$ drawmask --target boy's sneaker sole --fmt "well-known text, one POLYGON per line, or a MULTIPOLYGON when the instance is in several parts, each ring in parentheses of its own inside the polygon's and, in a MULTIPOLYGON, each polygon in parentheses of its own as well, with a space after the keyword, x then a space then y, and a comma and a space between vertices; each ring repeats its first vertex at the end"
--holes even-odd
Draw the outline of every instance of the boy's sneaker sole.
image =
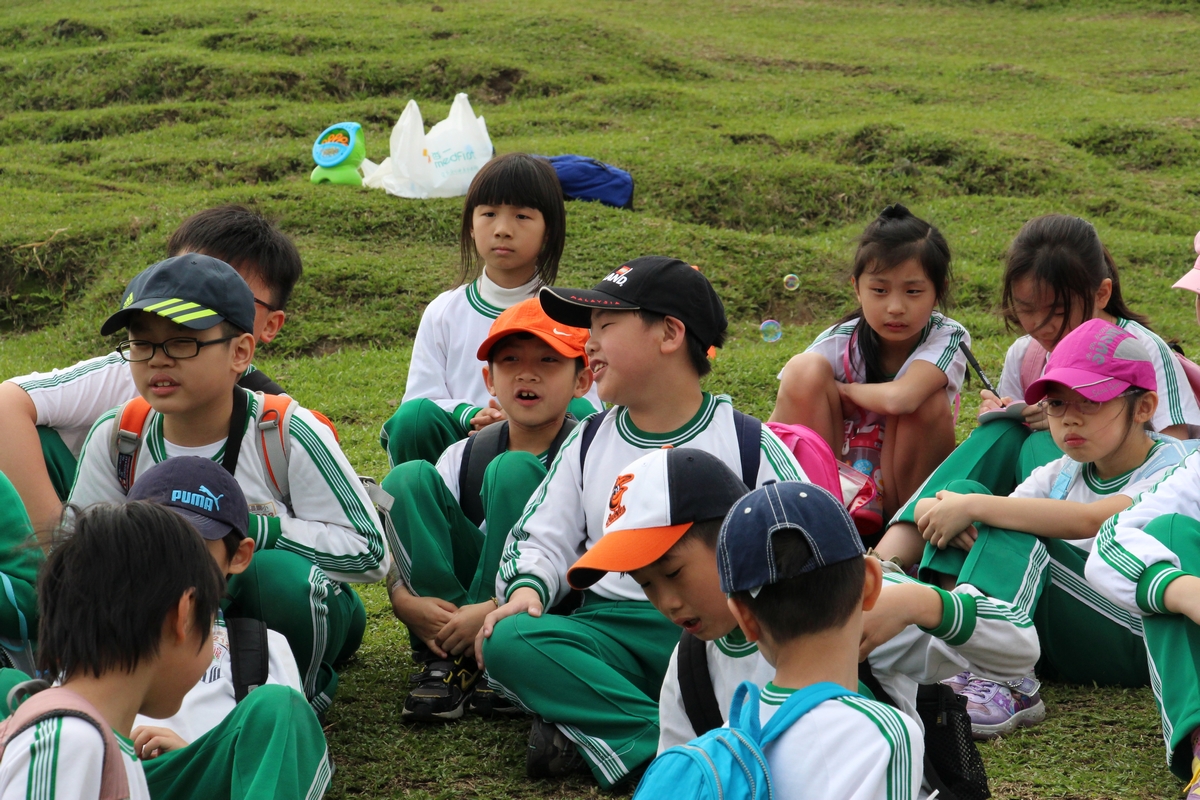
POLYGON ((1039 698, 1037 703, 1026 708, 1018 711, 1002 723, 990 725, 972 723, 972 730, 973 738, 977 740, 988 740, 1013 733, 1020 727, 1031 727, 1043 721, 1046 716, 1046 710, 1044 702, 1039 698))

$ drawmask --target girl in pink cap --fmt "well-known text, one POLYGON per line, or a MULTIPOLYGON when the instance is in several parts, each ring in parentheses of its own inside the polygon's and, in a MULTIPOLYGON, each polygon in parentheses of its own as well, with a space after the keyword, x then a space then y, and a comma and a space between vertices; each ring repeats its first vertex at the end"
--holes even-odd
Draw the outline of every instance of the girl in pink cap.
MULTIPOLYGON (((1146 431, 1159 405, 1157 373, 1149 352, 1133 333, 1099 318, 1080 324, 1057 344, 1042 377, 1026 388, 1024 399, 1045 413, 1053 441, 1066 454, 1036 469, 1007 497, 995 496, 979 481, 961 480, 917 503, 917 525, 927 544, 920 570, 922 579, 972 585, 984 594, 1021 606, 1035 622, 1042 643, 1042 675, 1073 683, 1136 686, 1150 683, 1140 618, 1108 600, 1085 579, 1084 568, 1100 525, 1153 486, 1189 452, 1183 442, 1146 431)), ((1032 674, 1016 685, 999 684, 969 675, 953 679, 967 697, 976 735, 989 738, 1041 720, 1046 712, 1032 674)))

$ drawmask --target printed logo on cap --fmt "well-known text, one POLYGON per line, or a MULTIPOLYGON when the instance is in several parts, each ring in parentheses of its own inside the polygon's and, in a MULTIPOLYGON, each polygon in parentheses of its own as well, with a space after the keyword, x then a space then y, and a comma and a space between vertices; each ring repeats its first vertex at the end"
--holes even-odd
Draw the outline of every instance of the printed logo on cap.
POLYGON ((134 294, 131 292, 126 298, 121 308, 126 308, 130 306, 134 301, 134 294))
POLYGON ((609 504, 610 513, 606 521, 606 526, 610 526, 625 514, 627 509, 623 502, 623 498, 635 476, 632 474, 622 474, 616 478, 609 504))
POLYGON ((624 285, 627 281, 627 273, 631 271, 631 267, 627 265, 624 265, 608 275, 603 280, 608 282, 612 282, 619 286, 624 285))
POLYGON ((205 486, 201 485, 199 490, 205 494, 196 493, 185 490, 172 490, 171 501, 191 505, 206 511, 220 510, 219 501, 225 494, 215 495, 205 486))
POLYGON ((1089 361, 1098 366, 1103 365, 1110 350, 1113 340, 1122 333, 1121 329, 1113 327, 1104 327, 1098 334, 1096 338, 1089 347, 1089 353, 1087 357, 1089 361))

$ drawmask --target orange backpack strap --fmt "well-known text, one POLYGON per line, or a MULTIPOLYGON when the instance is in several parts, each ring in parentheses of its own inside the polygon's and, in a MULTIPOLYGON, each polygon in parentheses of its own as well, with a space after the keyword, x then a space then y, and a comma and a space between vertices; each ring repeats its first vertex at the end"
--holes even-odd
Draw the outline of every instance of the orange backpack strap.
MULTIPOLYGON (((1030 338, 1029 344, 1022 359, 1020 369, 1020 379, 1022 392, 1028 388, 1032 383, 1041 377, 1046 365, 1047 351, 1036 341, 1030 338)), ((1024 400, 1023 396, 1013 400, 1024 400)))
POLYGON ((75 717, 92 724, 103 737, 104 751, 99 800, 127 800, 130 796, 130 790, 120 748, 115 735, 92 704, 75 692, 61 687, 45 688, 45 681, 28 681, 16 686, 9 694, 10 701, 23 694, 29 697, 16 708, 12 716, 0 724, 0 758, 10 741, 26 730, 45 720, 63 717, 75 717))
POLYGON ((320 422, 330 429, 336 441, 340 444, 340 437, 336 428, 330 419, 320 412, 312 409, 308 409, 311 414, 320 422))
POLYGON ((151 408, 150 404, 142 397, 135 397, 124 404, 113 428, 110 443, 110 457, 123 492, 127 494, 134 481, 138 456, 143 436, 144 427, 151 408))
POLYGON ((288 470, 290 420, 296 404, 293 399, 285 395, 269 395, 255 393, 262 406, 257 422, 258 442, 264 465, 264 474, 269 486, 273 487, 277 496, 287 508, 291 509, 290 484, 288 470))

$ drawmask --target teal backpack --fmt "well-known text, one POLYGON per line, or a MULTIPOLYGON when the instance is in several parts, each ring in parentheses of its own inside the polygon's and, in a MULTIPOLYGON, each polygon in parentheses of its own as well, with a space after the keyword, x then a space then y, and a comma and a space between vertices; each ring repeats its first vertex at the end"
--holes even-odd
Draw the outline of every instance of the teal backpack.
POLYGON ((860 696, 839 685, 829 682, 818 683, 793 693, 763 727, 759 723, 759 688, 747 680, 737 687, 730 708, 730 726, 715 729, 688 743, 670 748, 658 756, 650 765, 634 793, 633 800, 650 800, 668 796, 695 798, 699 800, 774 800, 768 764, 762 749, 823 701, 845 696, 860 696))

